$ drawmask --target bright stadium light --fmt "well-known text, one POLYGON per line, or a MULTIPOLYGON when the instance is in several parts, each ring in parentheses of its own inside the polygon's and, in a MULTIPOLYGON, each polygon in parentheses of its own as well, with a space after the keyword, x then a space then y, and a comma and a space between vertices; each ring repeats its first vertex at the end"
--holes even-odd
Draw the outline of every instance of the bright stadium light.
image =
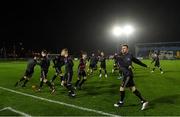
POLYGON ((129 25, 125 25, 127 26, 124 26, 123 31, 123 33, 127 36, 131 35, 134 31, 134 30, 133 26, 129 25))
POLYGON ((123 34, 123 29, 121 27, 117 26, 115 26, 112 31, 113 34, 117 37, 118 37, 123 34))
POLYGON ((112 34, 117 38, 115 38, 117 41, 117 53, 119 49, 119 44, 123 42, 124 42, 128 44, 129 40, 129 36, 133 34, 135 30, 133 26, 128 24, 124 25, 115 25, 112 29, 112 34))

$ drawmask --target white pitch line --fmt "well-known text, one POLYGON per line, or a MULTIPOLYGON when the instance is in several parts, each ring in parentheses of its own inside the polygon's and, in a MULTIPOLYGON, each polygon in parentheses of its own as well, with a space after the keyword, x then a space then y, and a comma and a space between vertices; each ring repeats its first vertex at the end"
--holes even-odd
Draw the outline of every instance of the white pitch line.
POLYGON ((4 87, 0 87, 0 89, 1 89, 11 92, 22 95, 29 97, 30 97, 41 100, 53 103, 62 105, 74 108, 81 110, 86 111, 97 113, 102 115, 111 116, 118 116, 120 115, 116 115, 109 113, 108 113, 101 111, 96 110, 83 107, 70 104, 58 101, 52 100, 37 96, 21 92, 10 89, 4 87))
POLYGON ((14 109, 10 107, 6 107, 0 110, 0 111, 9 110, 13 112, 17 113, 26 117, 32 117, 30 115, 20 111, 14 109))

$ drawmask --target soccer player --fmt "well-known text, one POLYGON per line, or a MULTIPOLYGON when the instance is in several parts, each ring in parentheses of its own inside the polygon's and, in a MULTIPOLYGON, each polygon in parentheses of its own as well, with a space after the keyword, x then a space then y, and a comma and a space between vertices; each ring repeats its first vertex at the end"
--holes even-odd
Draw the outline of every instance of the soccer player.
POLYGON ((56 56, 53 60, 54 66, 53 66, 55 69, 55 73, 50 82, 52 83, 57 77, 58 76, 60 76, 60 80, 62 83, 63 79, 63 74, 61 68, 64 64, 64 57, 63 57, 59 55, 60 56, 56 56))
POLYGON ((118 60, 117 62, 118 58, 117 60, 118 56, 118 54, 116 52, 113 57, 114 61, 112 72, 113 73, 117 70, 119 70, 118 65, 118 60))
POLYGON ((29 60, 27 66, 26 70, 23 77, 18 81, 16 82, 15 86, 18 86, 18 84, 23 82, 22 87, 25 87, 27 83, 30 79, 32 76, 34 72, 34 69, 37 63, 37 57, 35 56, 34 58, 29 60))
POLYGON ((128 45, 122 45, 122 46, 121 50, 123 55, 122 56, 118 58, 118 63, 122 71, 123 71, 124 77, 120 87, 120 99, 118 103, 114 104, 115 107, 119 107, 123 106, 124 102, 125 94, 125 88, 129 88, 140 100, 142 105, 141 110, 142 110, 146 109, 148 105, 148 101, 145 100, 142 96, 140 92, 136 89, 135 84, 133 78, 132 66, 132 62, 133 62, 144 67, 147 67, 147 65, 143 63, 136 58, 131 54, 128 51, 128 45))
POLYGON ((78 79, 75 84, 75 90, 77 88, 81 89, 82 85, 86 80, 87 79, 86 74, 86 69, 85 71, 86 67, 86 62, 87 54, 86 53, 82 53, 78 67, 78 79), (81 81, 81 76, 83 78, 81 81))
POLYGON ((153 62, 152 60, 151 64, 154 63, 155 63, 154 66, 153 70, 150 72, 154 72, 154 71, 156 67, 159 68, 159 69, 162 75, 163 73, 163 71, 160 65, 160 63, 159 54, 155 52, 153 58, 153 62))
POLYGON ((55 88, 54 87, 47 79, 47 74, 49 69, 50 63, 50 61, 48 57, 47 56, 47 52, 48 51, 44 50, 41 52, 41 56, 42 56, 39 64, 41 68, 41 71, 40 84, 38 91, 40 91, 44 83, 45 83, 49 86, 51 90, 51 94, 55 92, 55 88))
POLYGON ((113 74, 117 69, 119 72, 119 77, 116 79, 122 79, 123 77, 122 71, 118 66, 118 57, 122 55, 120 52, 119 56, 117 53, 115 53, 113 58, 114 60, 114 62, 112 72, 113 74))
POLYGON ((89 70, 91 75, 96 68, 97 70, 97 64, 98 60, 94 53, 92 53, 92 57, 91 55, 89 62, 90 61, 88 72, 89 72, 89 70))
POLYGON ((105 77, 107 78, 107 74, 106 65, 106 57, 104 56, 104 52, 101 52, 99 57, 100 65, 99 71, 100 73, 99 77, 101 78, 102 76, 102 69, 103 69, 105 73, 105 77))
POLYGON ((69 53, 67 49, 63 49, 61 52, 61 56, 65 57, 64 58, 65 68, 64 81, 65 79, 64 86, 66 86, 66 88, 67 88, 69 93, 67 94, 71 97, 75 97, 76 93, 75 95, 74 89, 71 82, 72 82, 73 74, 73 68, 74 64, 72 59, 69 55, 69 53))

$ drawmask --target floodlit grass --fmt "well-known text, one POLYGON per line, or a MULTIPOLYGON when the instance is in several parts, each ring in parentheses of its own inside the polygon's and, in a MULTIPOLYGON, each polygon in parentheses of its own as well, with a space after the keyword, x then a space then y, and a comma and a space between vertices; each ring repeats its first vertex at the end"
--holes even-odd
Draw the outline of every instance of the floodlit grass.
MULTIPOLYGON (((60 86, 59 78, 57 78, 55 82, 56 88, 56 93, 53 95, 51 95, 48 87, 44 84, 42 92, 37 93, 32 90, 31 85, 39 85, 40 69, 38 65, 35 69, 35 72, 32 78, 25 88, 18 87, 14 87, 15 82, 21 78, 24 73, 26 66, 26 62, 16 61, 0 62, 0 86, 17 91, 57 101, 75 105, 81 107, 97 110, 112 114, 124 116, 129 116, 136 115, 134 116, 150 115, 169 116, 178 115, 180 116, 180 65, 180 61, 176 60, 162 60, 161 63, 165 74, 161 74, 157 69, 154 73, 150 73, 150 69, 145 68, 135 65, 134 75, 134 79, 137 87, 145 98, 149 101, 149 109, 142 111, 140 109, 141 107, 140 102, 136 96, 135 96, 127 89, 126 93, 125 104, 123 108, 116 108, 112 105, 117 102, 119 98, 119 88, 121 81, 117 79, 118 73, 111 74, 111 70, 113 65, 113 61, 107 61, 108 78, 102 77, 102 79, 99 79, 99 70, 95 71, 93 75, 89 76, 82 89, 76 91, 77 95, 74 99, 67 96, 67 90, 63 87, 60 86)), ((77 109, 77 108, 68 107, 66 106, 36 99, 0 89, 0 109, 7 107, 11 107, 15 109, 33 116, 39 116, 37 115, 46 116, 61 116, 69 115, 78 116, 104 116, 95 112, 91 112, 77 109)), ((73 83, 74 84, 77 78, 77 66, 78 62, 75 61, 73 83)), ((20 115, 13 112, 9 112, 9 110, 4 111, 0 111, 0 115, 20 115)), ((48 79, 51 79, 54 74, 54 70, 51 65, 48 75, 48 79)), ((151 66, 150 60, 144 60, 143 62, 151 66)))

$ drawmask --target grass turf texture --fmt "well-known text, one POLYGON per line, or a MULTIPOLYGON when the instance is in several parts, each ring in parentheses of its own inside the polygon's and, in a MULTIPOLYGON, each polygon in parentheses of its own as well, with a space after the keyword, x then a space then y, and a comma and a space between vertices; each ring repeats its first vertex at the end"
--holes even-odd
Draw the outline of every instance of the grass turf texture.
MULTIPOLYGON (((140 110, 141 107, 140 102, 136 96, 127 89, 126 92, 125 105, 121 108, 116 108, 112 105, 117 102, 119 98, 119 88, 121 80, 117 80, 118 73, 111 74, 111 70, 113 65, 113 61, 107 61, 108 78, 102 77, 102 79, 99 79, 99 70, 95 71, 93 75, 89 76, 83 87, 83 90, 76 90, 77 95, 74 99, 67 96, 67 90, 60 86, 59 78, 55 79, 56 88, 56 92, 54 95, 50 95, 49 88, 44 84, 42 92, 37 93, 32 90, 31 85, 39 85, 40 69, 38 65, 35 69, 35 72, 32 78, 28 83, 26 88, 14 87, 15 82, 20 79, 24 73, 26 66, 26 62, 17 61, 13 62, 0 62, 0 86, 21 92, 30 94, 49 99, 63 102, 71 104, 82 107, 88 108, 105 112, 117 115, 126 116, 131 116, 152 115, 165 116, 180 115, 180 93, 179 89, 180 77, 180 61, 176 60, 162 60, 161 63, 165 74, 160 74, 159 70, 157 70, 153 73, 150 73, 150 69, 145 68, 135 65, 134 78, 137 87, 145 98, 149 101, 149 107, 147 110, 143 111, 140 110)), ((92 112, 85 111, 61 105, 39 100, 10 92, 0 89, 0 109, 7 107, 11 107, 18 110, 33 116, 37 116, 39 115, 43 116, 47 115, 61 116, 67 115, 80 116, 98 116, 103 115, 92 112)), ((78 62, 75 61, 73 83, 74 84, 77 78, 77 68, 78 62)), ((0 112, 0 115, 16 115, 16 114, 8 110, 0 112)), ((48 79, 51 79, 54 74, 54 70, 51 65, 48 75, 48 79)), ((144 60, 144 64, 145 63, 151 66, 150 60, 144 60)))

